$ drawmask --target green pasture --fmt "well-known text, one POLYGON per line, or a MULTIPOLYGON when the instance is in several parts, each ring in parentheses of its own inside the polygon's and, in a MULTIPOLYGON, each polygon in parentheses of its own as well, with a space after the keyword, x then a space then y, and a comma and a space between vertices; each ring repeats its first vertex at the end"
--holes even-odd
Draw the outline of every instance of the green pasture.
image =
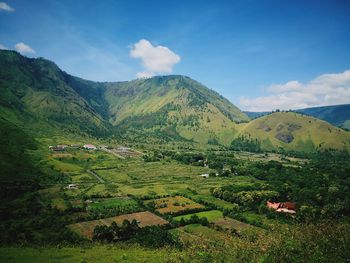
POLYGON ((223 218, 223 214, 221 211, 217 210, 209 210, 211 211, 207 211, 195 213, 183 215, 175 217, 174 216, 174 220, 179 221, 183 218, 183 219, 187 220, 191 218, 191 216, 196 215, 200 218, 206 217, 207 218, 209 222, 213 222, 221 218, 223 218))

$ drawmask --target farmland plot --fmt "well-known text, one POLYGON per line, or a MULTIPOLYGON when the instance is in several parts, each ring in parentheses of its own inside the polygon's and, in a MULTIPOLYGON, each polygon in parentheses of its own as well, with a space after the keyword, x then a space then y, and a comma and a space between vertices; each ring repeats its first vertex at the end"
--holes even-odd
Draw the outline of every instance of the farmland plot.
POLYGON ((174 216, 174 220, 179 221, 183 218, 184 220, 188 220, 189 219, 194 215, 199 216, 197 217, 202 218, 206 217, 210 223, 223 218, 223 214, 221 211, 217 210, 209 210, 211 211, 207 211, 195 213, 183 215, 175 217, 174 216))
POLYGON ((174 214, 185 211, 190 210, 199 209, 203 209, 204 207, 203 205, 196 203, 193 201, 187 198, 180 196, 175 196, 173 197, 169 197, 152 200, 147 201, 144 203, 149 205, 153 203, 156 210, 158 212, 161 214, 174 214))
POLYGON ((99 225, 111 225, 113 221, 121 225, 124 220, 128 220, 130 222, 135 219, 138 223, 141 228, 143 227, 155 225, 164 225, 168 224, 168 221, 150 212, 146 211, 142 212, 121 215, 119 216, 102 219, 83 222, 68 225, 68 228, 80 235, 89 239, 92 239, 93 235, 94 228, 99 225))

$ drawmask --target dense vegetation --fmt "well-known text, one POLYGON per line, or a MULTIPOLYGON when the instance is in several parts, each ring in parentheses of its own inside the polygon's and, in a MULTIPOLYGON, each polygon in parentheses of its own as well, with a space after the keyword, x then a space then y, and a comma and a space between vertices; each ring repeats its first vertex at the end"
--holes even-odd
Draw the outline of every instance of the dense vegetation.
POLYGON ((29 261, 46 262, 53 259, 76 262, 146 261, 163 262, 347 262, 349 258, 350 237, 350 178, 349 134, 322 121, 294 113, 277 113, 246 123, 247 117, 224 98, 185 76, 170 76, 115 83, 96 83, 73 77, 62 71, 53 63, 43 59, 29 59, 11 51, 0 51, 0 170, 0 232, 0 261, 12 262, 21 256, 29 261), (113 150, 126 145, 143 152, 124 153, 120 151, 109 152, 102 149, 92 151, 72 147, 63 151, 48 151, 48 145, 87 143, 112 146, 113 150), (298 208, 294 217, 267 209, 265 201, 294 202, 298 208), (139 218, 141 222, 134 220, 117 223, 117 216, 136 216, 147 212, 156 218, 139 218), (41 252, 31 250, 32 246, 39 247, 41 252), (327 148, 339 149, 333 152, 327 148))
POLYGON ((298 203, 298 211, 297 216, 299 220, 313 222, 325 219, 350 218, 350 197, 349 193, 350 187, 350 182, 349 178, 350 170, 349 154, 345 152, 330 152, 314 155, 306 165, 299 167, 283 166, 280 162, 271 161, 267 163, 241 162, 235 166, 235 170, 242 175, 249 175, 265 182, 242 186, 231 185, 211 190, 213 195, 221 199, 235 203, 241 206, 241 211, 254 209, 258 212, 260 207, 264 207, 267 201, 292 201, 298 203))

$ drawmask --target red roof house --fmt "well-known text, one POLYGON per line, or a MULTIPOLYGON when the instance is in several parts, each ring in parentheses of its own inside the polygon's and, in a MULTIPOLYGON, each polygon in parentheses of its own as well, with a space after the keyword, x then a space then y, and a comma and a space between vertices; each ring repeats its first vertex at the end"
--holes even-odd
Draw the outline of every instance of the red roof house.
POLYGON ((296 212, 296 207, 294 203, 290 202, 280 202, 276 203, 267 201, 267 207, 276 211, 277 212, 282 212, 286 213, 295 214, 296 212))

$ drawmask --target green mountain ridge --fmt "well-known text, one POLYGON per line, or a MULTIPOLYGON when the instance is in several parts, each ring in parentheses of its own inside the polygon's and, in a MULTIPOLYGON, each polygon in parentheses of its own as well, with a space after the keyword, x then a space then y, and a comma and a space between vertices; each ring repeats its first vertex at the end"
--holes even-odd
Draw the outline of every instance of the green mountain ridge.
MULTIPOLYGON (((301 109, 293 110, 293 112, 296 112, 317 118, 328 122, 333 125, 350 130, 350 104, 344 104, 342 105, 333 105, 329 106, 313 107, 301 109)), ((252 119, 267 115, 273 112, 255 112, 243 111, 248 117, 252 119)))
POLYGON ((155 77, 124 82, 107 82, 103 83, 84 80, 70 75, 60 70, 53 62, 40 58, 36 59, 26 58, 13 51, 1 51, 0 56, 1 106, 3 111, 14 111, 19 118, 29 119, 23 115, 27 115, 42 122, 68 127, 72 130, 80 130, 90 134, 99 136, 116 133, 140 133, 140 130, 163 137, 206 143, 211 139, 226 143, 233 138, 226 139, 225 134, 234 134, 233 126, 235 122, 247 121, 248 117, 222 96, 188 77, 175 75, 155 77))
POLYGON ((107 88, 106 95, 109 105, 110 118, 109 122, 124 130, 137 130, 160 131, 166 134, 174 134, 187 140, 191 140, 202 143, 206 143, 211 139, 215 139, 222 143, 228 143, 224 135, 225 132, 234 134, 234 123, 247 121, 249 118, 227 100, 214 91, 210 90, 199 83, 185 76, 170 75, 117 83, 108 83, 107 88))
POLYGON ((0 105, 2 113, 10 111, 16 115, 17 119, 22 119, 22 122, 26 122, 31 119, 32 122, 41 122, 56 125, 69 126, 72 130, 77 128, 90 133, 103 134, 108 132, 108 124, 88 101, 83 98, 77 91, 79 86, 74 88, 69 84, 70 76, 61 70, 52 62, 41 58, 37 59, 32 59, 24 57, 13 51, 1 51, 0 54, 0 105))
POLYGON ((248 136, 258 141, 264 150, 284 149, 294 151, 311 151, 332 148, 341 150, 350 149, 349 142, 350 134, 320 120, 299 114, 277 113, 262 117, 249 122, 248 116, 222 96, 189 77, 178 75, 160 76, 121 82, 93 82, 69 75, 52 62, 41 58, 34 59, 25 57, 14 51, 0 51, 0 117, 22 129, 31 136, 38 137, 59 132, 63 134, 72 134, 108 138, 112 136, 126 141, 148 143, 158 142, 163 143, 175 142, 196 143, 203 145, 213 144, 229 146, 234 139, 248 136))
POLYGON ((331 149, 346 150, 350 150, 350 133, 332 125, 325 121, 312 117, 293 112, 276 112, 253 120, 248 123, 241 126, 239 135, 254 141, 255 140, 260 143, 262 150, 277 150, 303 152, 314 152, 312 151, 331 149))

